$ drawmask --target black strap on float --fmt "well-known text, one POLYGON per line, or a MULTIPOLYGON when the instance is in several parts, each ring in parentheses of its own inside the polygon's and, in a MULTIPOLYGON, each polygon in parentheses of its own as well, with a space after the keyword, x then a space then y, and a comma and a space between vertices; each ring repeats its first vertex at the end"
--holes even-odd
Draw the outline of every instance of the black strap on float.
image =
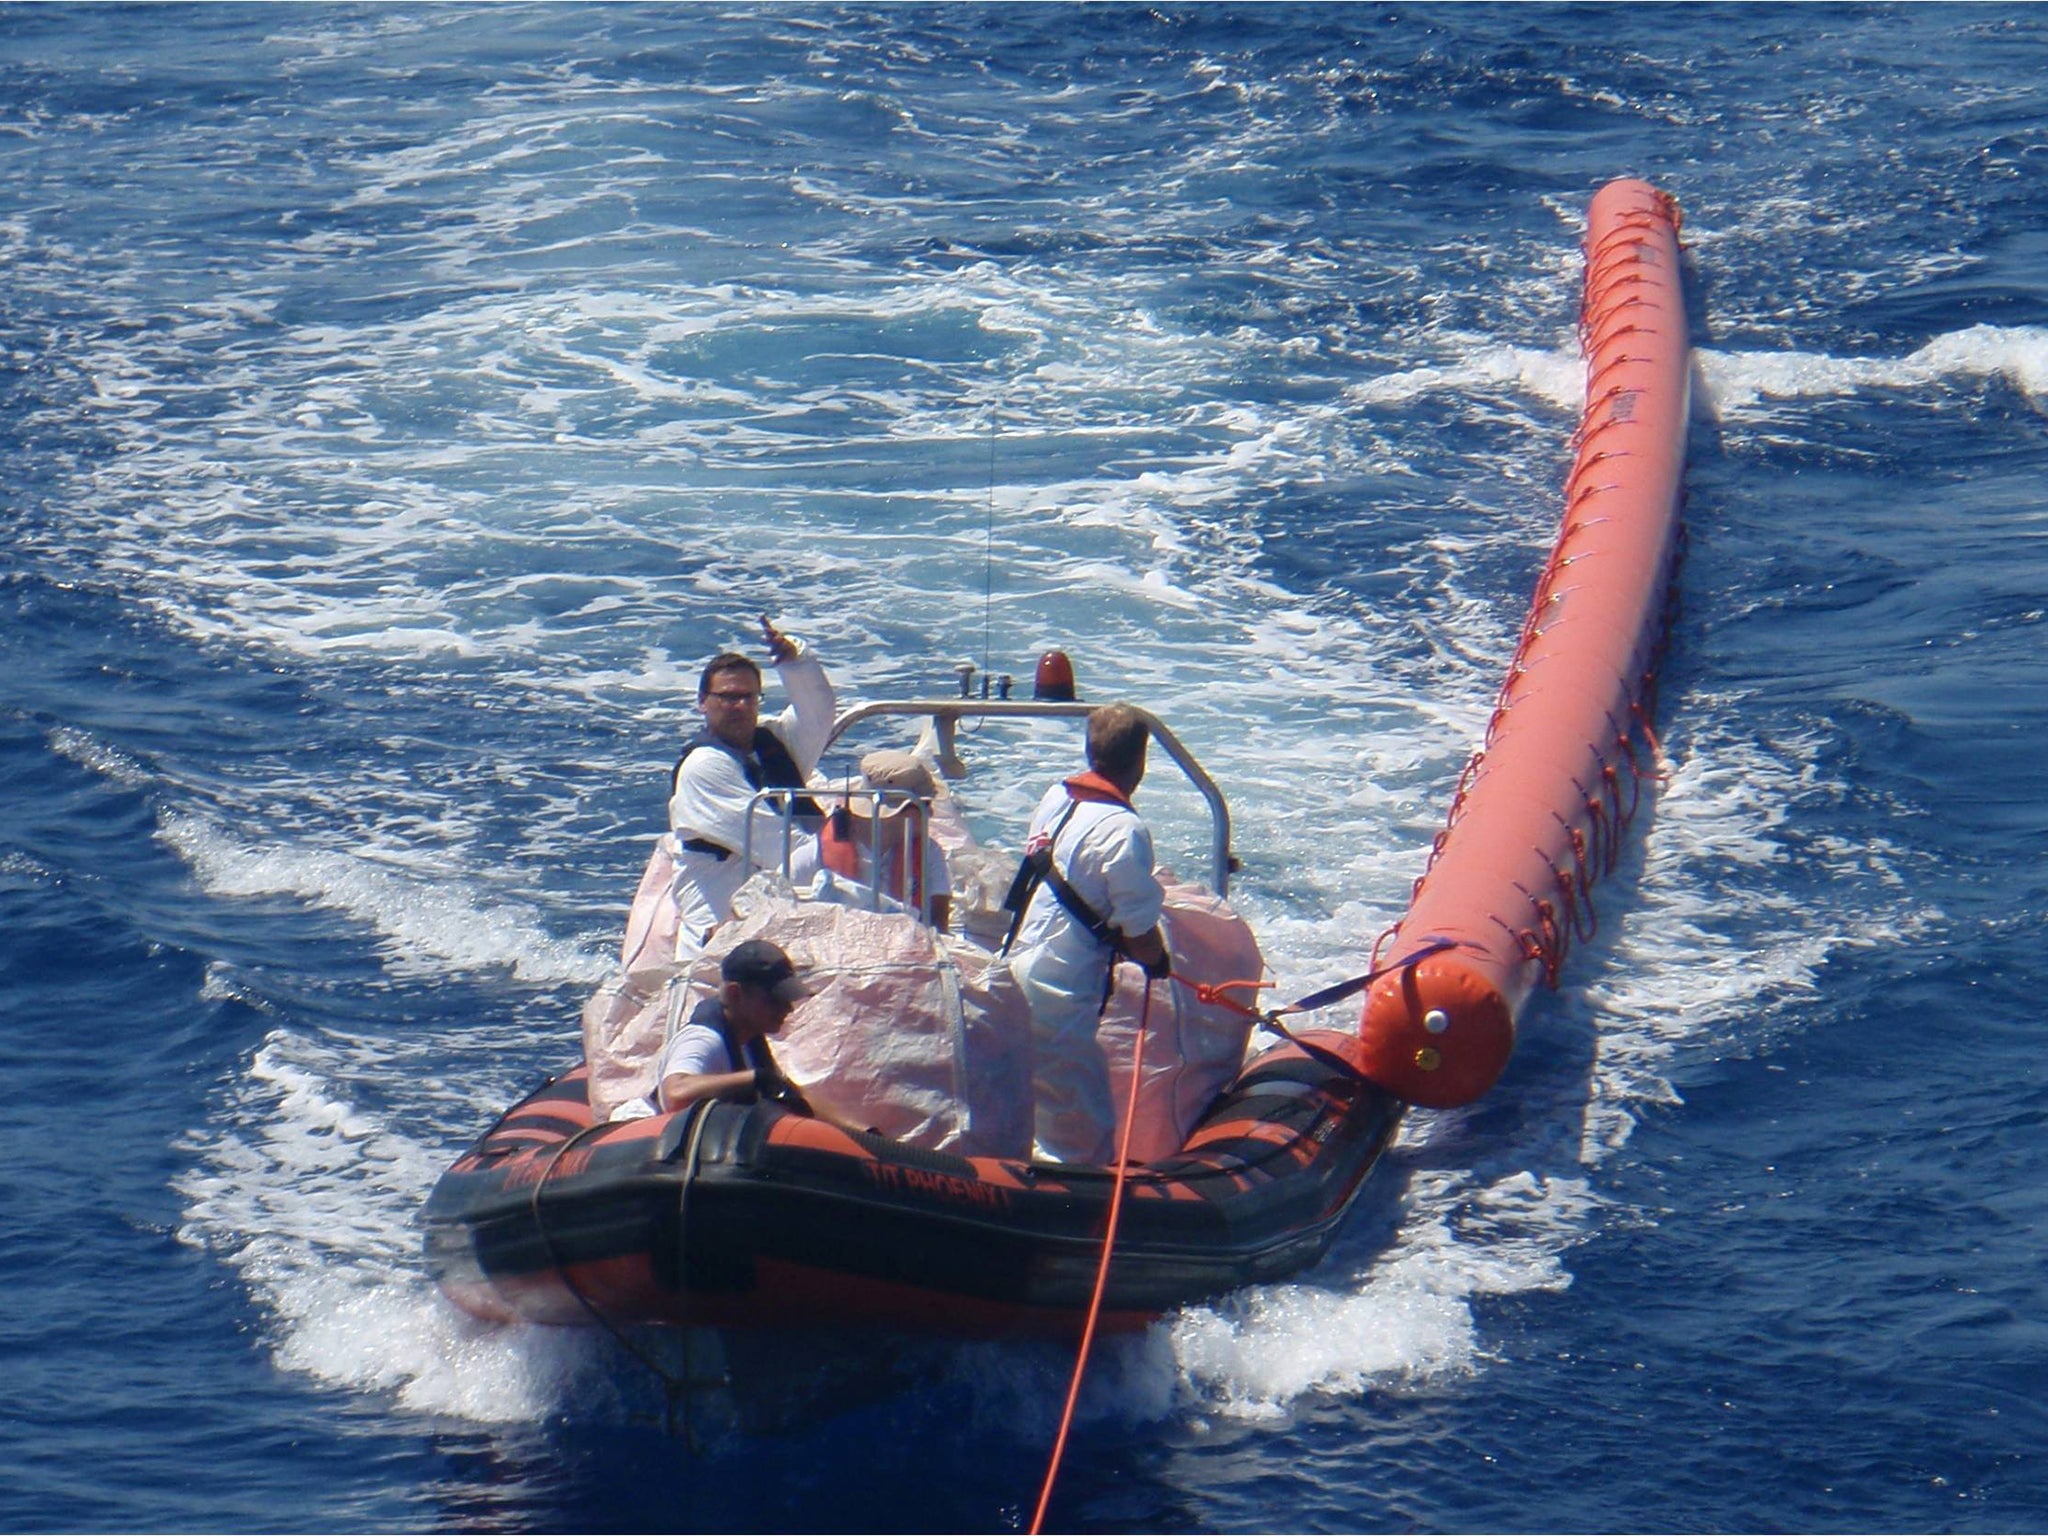
POLYGON ((1290 1005, 1272 1012, 1279 1014, 1313 1011, 1345 999, 1362 991, 1381 976, 1413 966, 1422 960, 1456 947, 1458 940, 1436 937, 1402 958, 1355 977, 1312 993, 1290 1005))
POLYGON ((1458 946, 1457 939, 1435 938, 1404 957, 1310 994, 1291 1004, 1270 1010, 1260 1011, 1227 995, 1231 988, 1255 989, 1266 984, 1255 979, 1214 983, 1189 983, 1178 977, 1172 979, 1194 991, 1198 1002, 1223 1006, 1249 1016, 1257 1026, 1271 1031, 1315 1060, 1356 1081, 1370 1084, 1372 1080, 1352 1063, 1324 1047, 1300 1038, 1279 1021, 1283 1015, 1317 1010, 1355 995, 1384 975, 1409 968, 1424 959, 1458 946))

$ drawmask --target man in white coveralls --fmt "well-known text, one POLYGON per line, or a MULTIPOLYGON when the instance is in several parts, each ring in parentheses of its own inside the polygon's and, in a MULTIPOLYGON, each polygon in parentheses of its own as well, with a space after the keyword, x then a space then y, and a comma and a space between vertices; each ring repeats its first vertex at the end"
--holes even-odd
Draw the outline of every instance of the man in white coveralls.
MULTIPOLYGON (((683 959, 701 949, 712 927, 730 917, 733 895, 755 869, 780 867, 783 832, 781 817, 765 808, 755 813, 749 859, 743 859, 749 807, 757 790, 771 788, 801 789, 816 765, 835 717, 837 696, 823 669, 803 642, 782 634, 765 617, 760 620, 770 659, 791 702, 778 716, 761 721, 762 675, 759 665, 743 654, 728 651, 709 660, 700 677, 698 705, 705 727, 685 744, 674 771, 668 809, 675 857, 674 897, 679 916, 677 955, 683 959)), ((817 808, 798 796, 799 843, 808 841, 817 808)))
POLYGON ((1106 1004, 1115 954, 1136 960, 1153 979, 1170 975, 1170 963, 1159 925, 1163 904, 1149 829, 1130 803, 1144 774, 1149 732, 1142 715, 1125 704, 1094 709, 1087 719, 1087 771, 1049 789, 1030 822, 1021 887, 1036 877, 1015 936, 1011 968, 1030 1005, 1033 1022, 1036 1153, 1047 1160, 1104 1164, 1112 1160, 1115 1119, 1105 1058, 1095 1033, 1106 1004))

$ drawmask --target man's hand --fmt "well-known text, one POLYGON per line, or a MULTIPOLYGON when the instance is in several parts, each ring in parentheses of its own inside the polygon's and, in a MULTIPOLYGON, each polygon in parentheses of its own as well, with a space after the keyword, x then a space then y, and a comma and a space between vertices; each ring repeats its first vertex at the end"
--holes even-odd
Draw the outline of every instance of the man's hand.
POLYGON ((755 1092, 760 1100, 778 1103, 800 1114, 811 1115, 813 1111, 801 1092, 775 1068, 755 1068, 754 1082, 755 1092))
POLYGON ((761 615, 759 620, 769 657, 773 664, 779 665, 792 659, 798 654, 798 647, 795 641, 777 629, 766 615, 761 615))
POLYGON ((1124 939, 1123 953, 1141 966, 1149 979, 1156 980, 1164 979, 1172 973, 1171 959, 1160 928, 1156 926, 1144 934, 1124 939))

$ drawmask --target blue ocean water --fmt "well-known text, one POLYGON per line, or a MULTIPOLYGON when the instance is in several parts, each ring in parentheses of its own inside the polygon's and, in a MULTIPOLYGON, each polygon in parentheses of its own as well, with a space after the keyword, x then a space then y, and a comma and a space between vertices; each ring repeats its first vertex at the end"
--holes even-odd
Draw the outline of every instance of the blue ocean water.
MULTIPOLYGON (((698 663, 768 611, 817 645, 849 697, 945 686, 962 659, 1015 671, 1064 642, 1091 693, 1133 695, 1172 719, 1232 794, 1250 913, 1285 997, 1346 975, 1403 902, 1489 707, 1555 521, 1579 386, 1574 331, 1583 209, 1609 176, 1650 176, 1683 202, 1698 353, 1685 568, 1659 719, 1672 776, 1556 994, 1535 1001, 1507 1079, 1471 1110, 1414 1117, 1327 1261, 1294 1280, 1189 1309, 1097 1362, 1051 1520, 1076 1530, 2034 1529, 2048 1523, 2042 1245, 2048 1153, 2040 1032, 2048 739, 2048 15, 2028 6, 681 7, 227 6, 0 10, 0 471, 10 532, 0 570, 0 1051, 19 1111, 5 1129, 0 1526, 13 1530, 937 1530, 1022 1528, 1043 1475, 1068 1359, 1053 1346, 964 1346, 820 1382, 786 1361, 790 1424, 675 1436, 645 1373, 601 1337, 479 1326, 449 1309, 422 1274, 415 1214, 435 1176, 502 1106, 574 1054, 575 1011, 614 947, 698 663)), ((1167 858, 1193 815, 1161 794, 1167 858)))

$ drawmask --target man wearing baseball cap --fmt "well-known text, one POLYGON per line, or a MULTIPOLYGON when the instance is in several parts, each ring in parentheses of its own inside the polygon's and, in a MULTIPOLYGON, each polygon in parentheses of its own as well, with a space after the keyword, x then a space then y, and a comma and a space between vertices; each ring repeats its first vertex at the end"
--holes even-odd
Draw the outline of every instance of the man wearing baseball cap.
POLYGON ((697 1006, 688 1023, 667 1043, 657 1064, 658 1102, 662 1111, 673 1111, 704 1098, 743 1102, 768 1098, 807 1115, 812 1109, 776 1066, 766 1038, 778 1032, 797 1002, 812 994, 783 950, 771 942, 755 938, 738 944, 722 959, 720 991, 697 1006))

